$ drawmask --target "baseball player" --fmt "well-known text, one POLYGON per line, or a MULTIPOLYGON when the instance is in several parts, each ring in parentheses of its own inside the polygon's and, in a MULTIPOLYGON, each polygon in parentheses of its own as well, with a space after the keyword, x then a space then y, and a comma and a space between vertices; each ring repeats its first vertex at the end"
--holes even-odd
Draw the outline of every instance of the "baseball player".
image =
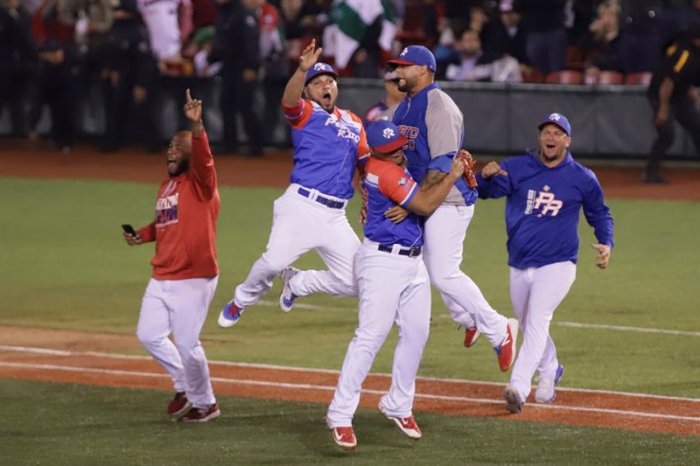
POLYGON ((221 327, 230 327, 237 323, 245 309, 253 305, 271 288, 274 277, 281 273, 283 281, 283 292, 280 298, 280 305, 285 312, 291 310, 295 298, 319 292, 340 295, 356 295, 356 287, 353 275, 353 258, 360 242, 348 221, 345 209, 354 192, 352 182, 357 164, 370 155, 360 117, 335 105, 338 96, 337 73, 330 65, 317 62, 322 50, 313 42, 302 51, 299 66, 288 82, 282 100, 284 114, 291 127, 294 146, 294 163, 288 189, 274 204, 272 229, 266 250, 253 266, 246 280, 236 288, 233 298, 221 311, 218 321, 221 327), (300 271, 289 267, 298 257, 314 248, 330 270, 324 271, 300 271))
POLYGON ((387 70, 384 75, 384 81, 385 95, 382 99, 367 110, 363 118, 363 125, 366 127, 377 120, 386 119, 390 111, 392 112, 401 100, 405 97, 405 93, 398 90, 398 78, 395 71, 391 70, 387 70))
MULTIPOLYGON (((424 260, 433 285, 439 290, 453 320, 465 328, 465 347, 473 345, 480 332, 488 338, 497 353, 500 370, 506 372, 511 366, 515 357, 518 326, 516 319, 508 319, 495 311, 486 300, 477 285, 460 270, 466 233, 474 213, 474 204, 477 198, 476 190, 468 186, 464 179, 459 179, 442 205, 425 221, 425 242, 424 260)), ((398 58, 388 62, 396 66, 396 72, 399 79, 399 90, 407 92, 407 98, 400 103, 393 114, 393 121, 409 141, 404 150, 408 160, 408 169, 414 179, 421 184, 421 189, 430 189, 449 172, 452 158, 462 146, 464 134, 463 117, 455 102, 438 87, 434 80, 436 64, 434 55, 424 46, 409 46, 404 49, 398 58)), ((400 222, 406 211, 398 206, 389 211, 389 218, 400 222)))
POLYGON ((326 421, 335 442, 342 448, 351 449, 356 447, 357 442, 352 425, 352 419, 359 403, 361 387, 378 352, 395 322, 399 328, 399 337, 394 355, 391 386, 388 393, 381 398, 379 409, 386 417, 394 422, 405 435, 416 440, 422 438, 422 433, 412 414, 416 375, 429 332, 431 297, 429 278, 421 254, 423 242, 423 217, 431 214, 444 199, 455 182, 464 173, 464 163, 457 156, 451 163, 450 172, 430 190, 421 190, 406 169, 406 159, 401 149, 408 141, 394 124, 384 119, 367 127, 367 138, 373 154, 367 162, 364 183, 368 193, 367 218, 364 228, 365 238, 355 257, 359 296, 359 325, 349 345, 333 399, 328 410, 326 421), (396 224, 385 218, 384 211, 393 205, 402 205, 410 212, 404 221, 396 224))
POLYGON ((549 327, 555 310, 567 294, 575 279, 579 241, 578 232, 579 213, 582 207, 587 221, 593 228, 598 243, 592 245, 597 254, 597 266, 602 269, 607 268, 613 244, 613 220, 604 200, 603 191, 593 172, 576 162, 569 151, 571 140, 571 125, 564 115, 552 112, 539 125, 539 152, 487 164, 477 176, 479 196, 483 198, 506 197, 506 221, 510 274, 510 292, 513 308, 524 334, 524 340, 504 394, 509 412, 516 413, 520 412, 531 390, 531 381, 535 371, 539 371, 539 381, 534 400, 539 403, 550 403, 556 399, 555 386, 562 377, 564 369, 558 360, 555 345, 549 333, 549 327))
POLYGON ((189 88, 186 94, 185 115, 192 123, 192 131, 180 131, 172 138, 167 151, 168 178, 162 183, 157 195, 155 220, 134 234, 124 233, 125 241, 132 246, 155 241, 155 255, 152 260, 153 274, 143 298, 136 333, 141 344, 172 377, 176 395, 166 408, 172 418, 188 422, 206 422, 219 416, 220 412, 213 393, 206 356, 198 339, 217 285, 219 270, 216 258, 216 225, 220 204, 216 173, 207 135, 202 122, 202 102, 191 98, 189 88), (174 342, 167 337, 172 333, 174 342))

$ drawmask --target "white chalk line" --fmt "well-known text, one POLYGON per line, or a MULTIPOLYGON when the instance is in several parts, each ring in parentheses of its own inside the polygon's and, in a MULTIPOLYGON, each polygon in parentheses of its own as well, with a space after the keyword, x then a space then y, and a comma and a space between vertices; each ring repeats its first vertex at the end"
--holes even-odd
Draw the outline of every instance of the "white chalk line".
MULTIPOLYGON (((700 337, 700 331, 691 331, 653 328, 604 324, 598 324, 563 321, 552 321, 552 325, 556 326, 572 328, 621 331, 681 336, 685 336, 700 337)), ((350 312, 355 309, 351 307, 325 306, 306 303, 295 303, 293 308, 315 311, 337 311, 350 312)), ((277 308, 279 303, 265 300, 260 300, 258 304, 277 308)), ((447 312, 441 313, 433 313, 433 318, 444 319, 451 319, 447 312)))
MULTIPOLYGON (((0 367, 27 369, 49 370, 67 372, 100 374, 135 377, 150 378, 170 379, 170 375, 147 372, 112 369, 89 368, 63 365, 28 363, 17 363, 0 361, 0 367)), ((679 421, 687 421, 700 423, 700 417, 692 416, 681 416, 666 414, 651 413, 613 409, 555 405, 541 405, 533 404, 532 408, 560 411, 567 411, 609 414, 632 417, 639 417, 679 421)), ((323 385, 262 381, 246 379, 237 379, 217 377, 212 377, 212 382, 240 385, 260 386, 276 388, 322 391, 331 393, 335 390, 335 386, 323 385)), ((504 400, 498 400, 483 398, 422 394, 416 393, 416 399, 433 400, 465 403, 502 405, 504 400)), ((385 391, 362 389, 363 394, 383 395, 385 391)))

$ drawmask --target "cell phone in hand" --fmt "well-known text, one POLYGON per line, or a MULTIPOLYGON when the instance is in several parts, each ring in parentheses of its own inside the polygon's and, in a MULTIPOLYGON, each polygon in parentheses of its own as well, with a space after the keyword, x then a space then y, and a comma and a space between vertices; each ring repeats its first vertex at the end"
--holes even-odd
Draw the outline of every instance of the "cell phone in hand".
POLYGON ((137 236, 137 232, 134 229, 130 224, 122 224, 121 226, 125 233, 126 233, 132 236, 137 236))

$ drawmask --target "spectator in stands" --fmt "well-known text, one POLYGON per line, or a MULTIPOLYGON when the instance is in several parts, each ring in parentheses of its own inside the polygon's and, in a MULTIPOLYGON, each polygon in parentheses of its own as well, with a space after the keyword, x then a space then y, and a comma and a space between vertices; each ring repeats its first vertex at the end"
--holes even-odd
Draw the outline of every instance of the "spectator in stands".
POLYGON ((512 57, 520 64, 521 75, 525 68, 529 68, 526 50, 526 34, 521 22, 521 15, 513 9, 512 1, 506 0, 501 0, 499 7, 499 15, 485 27, 481 35, 484 52, 489 55, 499 58, 506 56, 512 57))
MULTIPOLYGON (((290 71, 289 61, 286 54, 283 26, 279 10, 271 3, 266 1, 262 6, 259 20, 260 30, 260 49, 262 84, 264 99, 264 109, 262 121, 264 122, 262 134, 264 145, 271 146, 275 144, 275 132, 280 125, 281 113, 279 107, 285 87, 289 77, 290 71)), ((291 145, 290 135, 289 131, 284 131, 286 144, 291 145)))
POLYGON ((223 134, 223 150, 228 153, 241 152, 249 156, 262 156, 262 139, 259 119, 255 111, 254 99, 258 84, 258 76, 260 68, 260 37, 259 12, 264 0, 242 0, 235 2, 228 0, 218 0, 219 16, 213 48, 210 58, 210 62, 222 60, 222 72, 220 106, 224 123, 223 134), (238 149, 237 114, 241 115, 249 147, 244 151, 238 149))
POLYGON ((622 22, 620 42, 619 46, 620 56, 625 73, 636 73, 654 70, 661 56, 662 46, 658 18, 658 12, 661 8, 661 0, 620 0, 622 22))
POLYGON ((222 66, 221 62, 210 62, 210 55, 214 44, 215 30, 215 26, 207 26, 198 29, 193 35, 191 42, 193 49, 191 53, 193 59, 194 75, 201 78, 209 78, 218 75, 222 66))
POLYGON ((5 106, 7 106, 9 111, 12 134, 16 136, 25 136, 27 131, 24 107, 24 99, 26 95, 26 85, 29 81, 33 71, 35 58, 34 43, 30 33, 31 15, 23 7, 19 0, 0 0, 0 117, 5 106))
POLYGON ((524 26, 527 32, 526 41, 526 50, 529 61, 535 69, 544 74, 564 69, 565 65, 566 50, 568 41, 565 25, 565 7, 568 0, 515 0, 514 7, 522 16, 524 26))
POLYGON ((620 29, 619 18, 620 10, 618 2, 614 0, 609 0, 601 3, 598 7, 596 17, 589 27, 590 32, 588 41, 584 43, 583 47, 586 52, 586 60, 584 65, 585 83, 590 84, 595 84, 601 71, 613 71, 624 72, 619 50, 620 42, 620 29))
POLYGON ((76 39, 78 43, 87 45, 92 51, 102 43, 111 27, 113 19, 113 4, 112 0, 58 0, 57 7, 59 18, 63 23, 75 25, 76 31, 76 39))
POLYGON ((700 94, 694 86, 700 82, 700 22, 692 25, 687 37, 673 44, 667 51, 667 55, 655 73, 648 90, 648 95, 654 114, 654 122, 658 135, 652 146, 642 181, 646 183, 665 183, 669 182, 660 174, 660 165, 674 141, 674 120, 684 127, 694 142, 697 153, 700 155, 700 94))
POLYGON ((53 38, 48 38, 39 47, 37 72, 35 80, 32 84, 34 91, 31 101, 31 107, 29 117, 30 133, 36 138, 39 122, 45 105, 49 107, 51 122, 51 139, 54 145, 65 154, 70 153, 73 141, 73 106, 71 100, 71 69, 75 61, 75 48, 69 45, 63 45, 53 38))
POLYGON ((183 61, 181 51, 184 40, 188 38, 192 32, 192 7, 191 0, 138 0, 138 8, 149 33, 150 47, 158 62, 158 68, 162 74, 181 74, 183 61))
POLYGON ((102 90, 105 114, 105 132, 100 145, 102 151, 107 152, 117 150, 126 143, 131 142, 132 138, 128 131, 136 132, 140 140, 145 143, 149 151, 159 150, 159 132, 155 123, 156 113, 153 108, 152 92, 157 73, 156 63, 149 46, 149 37, 145 25, 141 22, 135 0, 119 0, 114 9, 114 21, 105 39, 103 46, 99 49, 102 60, 101 74, 102 90))
POLYGON ((398 89, 398 85, 399 79, 395 71, 386 71, 384 75, 384 80, 385 94, 384 98, 375 104, 367 110, 363 118, 363 126, 367 127, 370 124, 376 121, 387 118, 394 110, 398 104, 407 95, 398 89))
POLYGON ((478 81, 487 82, 518 82, 522 81, 518 62, 514 58, 506 56, 498 58, 483 51, 479 34, 475 31, 471 29, 464 31, 457 48, 460 57, 457 63, 449 64, 446 70, 446 76, 448 80, 472 82, 478 81))

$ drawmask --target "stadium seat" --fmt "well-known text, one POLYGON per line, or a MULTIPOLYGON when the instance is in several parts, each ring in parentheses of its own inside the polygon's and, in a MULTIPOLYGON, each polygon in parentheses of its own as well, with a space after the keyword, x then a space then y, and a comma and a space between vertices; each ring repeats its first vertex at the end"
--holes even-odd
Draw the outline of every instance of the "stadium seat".
POLYGON ((554 72, 549 73, 546 77, 545 82, 551 84, 568 84, 577 85, 583 83, 583 74, 581 71, 571 70, 564 70, 560 71, 554 72))
POLYGON ((533 68, 529 68, 522 72, 522 78, 524 83, 540 83, 544 82, 545 77, 543 73, 533 68))
POLYGON ((586 57, 586 53, 578 47, 574 45, 570 45, 566 47, 565 60, 565 68, 569 70, 583 70, 586 57))
POLYGON ((618 85, 623 84, 624 80, 623 74, 619 72, 615 71, 601 71, 598 76, 597 84, 604 85, 618 85))
POLYGON ((631 73, 626 75, 624 80, 624 84, 637 85, 649 85, 652 79, 652 72, 639 72, 637 73, 631 73))

